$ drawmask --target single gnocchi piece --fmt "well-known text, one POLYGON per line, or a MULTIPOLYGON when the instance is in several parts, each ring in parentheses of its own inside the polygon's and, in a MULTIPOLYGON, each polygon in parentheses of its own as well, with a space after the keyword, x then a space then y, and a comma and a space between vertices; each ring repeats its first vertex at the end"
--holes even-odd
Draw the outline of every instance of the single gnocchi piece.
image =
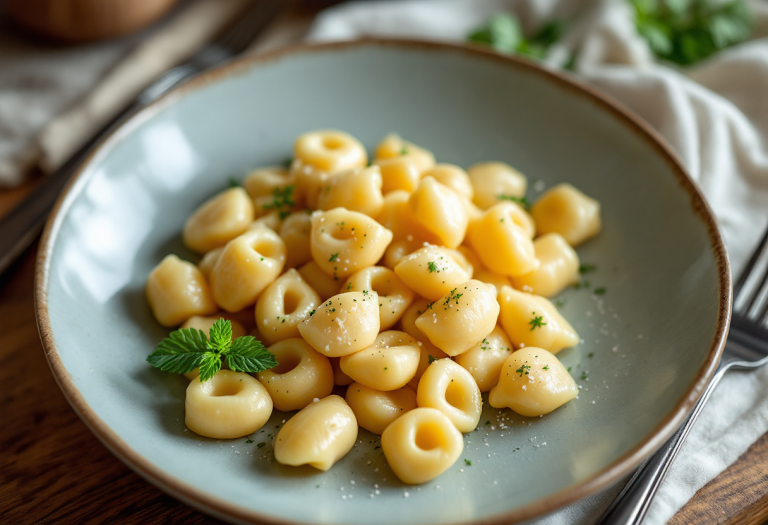
POLYGON ((416 189, 411 195, 408 202, 408 209, 418 223, 440 239, 440 243, 449 248, 455 248, 461 244, 467 231, 469 219, 461 197, 450 188, 440 183, 429 176, 422 179, 416 189))
POLYGON ((285 268, 297 268, 312 260, 310 241, 311 237, 311 225, 310 214, 304 211, 300 211, 291 214, 280 224, 277 230, 279 234, 286 246, 286 257, 285 268))
POLYGON ((489 404, 495 408, 510 408, 518 414, 529 417, 540 416, 551 412, 578 396, 578 387, 570 374, 555 356, 543 348, 527 347, 514 352, 503 364, 501 375, 497 386, 492 389, 489 396, 489 404))
POLYGON ((527 186, 527 180, 525 176, 507 164, 500 162, 484 162, 471 166, 468 170, 468 175, 474 187, 474 193, 473 202, 482 209, 488 209, 504 199, 514 198, 521 199, 526 196, 527 186))
POLYGON ((255 309, 255 320, 265 343, 270 344, 286 339, 300 337, 298 326, 308 315, 318 307, 321 301, 320 297, 302 278, 298 271, 293 268, 279 277, 268 286, 258 298, 255 309))
POLYGON ((420 173, 431 168, 435 165, 435 157, 431 152, 410 142, 404 140, 396 134, 391 133, 382 140, 377 147, 375 153, 375 162, 381 159, 387 159, 399 157, 407 160, 413 163, 420 173))
POLYGON ((313 213, 311 217, 312 228, 311 235, 311 252, 314 260, 324 272, 334 277, 345 278, 362 269, 376 264, 383 255, 392 238, 392 232, 382 226, 373 219, 361 213, 350 211, 344 208, 336 208, 329 211, 313 213))
POLYGON ((416 408, 416 395, 415 391, 406 386, 399 389, 386 392, 379 391, 359 383, 352 383, 347 390, 345 399, 355 414, 359 426, 379 436, 396 419, 409 411, 416 408))
POLYGON ((488 209, 485 214, 472 229, 469 235, 469 242, 481 260, 484 266, 494 272, 511 276, 521 275, 532 272, 539 267, 539 263, 535 256, 535 250, 528 230, 520 224, 515 205, 504 203, 488 209))
POLYGON ((519 291, 507 286, 501 288, 498 298, 501 310, 500 317, 500 323, 514 345, 519 348, 531 346, 545 349, 554 354, 565 348, 575 346, 579 341, 579 336, 570 324, 562 316, 551 302, 543 297, 519 291))
POLYGON ((353 411, 340 396, 330 395, 305 407, 285 423, 277 435, 274 446, 275 459, 281 464, 295 466, 307 464, 322 471, 326 471, 347 454, 355 444, 358 432, 358 425, 353 411))
POLYGON ((230 241, 225 247, 211 272, 210 281, 214 298, 221 308, 229 312, 236 312, 254 303, 263 290, 281 274, 286 256, 286 246, 277 233, 265 226, 261 225, 230 241))
POLYGON ((321 188, 318 199, 318 209, 323 210, 330 210, 336 208, 345 208, 351 211, 359 212, 374 218, 380 214, 383 208, 382 181, 382 175, 378 165, 341 173, 329 179, 326 186, 321 188))
POLYGON ((357 272, 350 276, 342 288, 343 292, 352 291, 374 290, 378 295, 380 316, 380 331, 388 330, 399 320, 413 300, 414 294, 412 290, 406 286, 392 270, 382 266, 372 266, 357 272))
POLYGON ((276 367, 258 373, 257 378, 269 393, 276 409, 284 412, 302 409, 309 404, 316 398, 323 398, 331 394, 334 384, 334 376, 332 367, 328 358, 318 353, 300 338, 285 339, 270 346, 269 351, 274 355, 278 362, 276 367))
POLYGON ((538 235, 555 232, 561 234, 571 246, 576 246, 599 233, 601 228, 600 205, 598 201, 589 197, 569 184, 559 184, 546 191, 531 208, 531 213, 536 223, 538 235))
POLYGON ((325 301, 299 325, 299 334, 316 350, 327 357, 340 357, 355 353, 373 344, 380 329, 378 297, 375 292, 365 290, 361 292, 350 292, 338 294, 325 301))
POLYGON ((459 458, 464 449, 464 442, 461 434, 446 415, 440 411, 432 408, 417 408, 408 412, 389 425, 382 433, 381 444, 383 452, 391 469, 404 484, 419 484, 427 482, 437 477, 453 465, 459 458))
POLYGON ((393 330, 379 333, 373 344, 356 353, 343 356, 340 361, 341 370, 355 381, 380 391, 390 391, 404 387, 414 377, 419 363, 420 353, 418 342, 406 333, 393 330))
POLYGON ((497 301, 495 288, 476 280, 471 280, 455 287, 436 301, 415 320, 416 327, 423 332, 433 344, 450 356, 455 356, 466 352, 491 332, 496 325, 500 309, 497 301))
POLYGON ((419 223, 412 215, 409 209, 408 204, 411 193, 401 190, 397 190, 389 193, 384 196, 384 203, 382 211, 377 220, 381 224, 393 232, 393 240, 398 241, 403 241, 435 244, 439 242, 439 238, 433 233, 419 223))
POLYGON ((231 439, 241 437, 257 431, 268 421, 273 409, 273 403, 266 389, 254 378, 248 374, 226 370, 221 370, 204 383, 198 380, 192 380, 186 390, 185 409, 185 423, 188 428, 199 435, 216 439, 231 439))
POLYGON ((339 293, 340 289, 340 281, 332 276, 325 273, 313 260, 300 267, 298 271, 302 277, 319 295, 322 301, 328 300, 331 297, 339 293))
POLYGON ((300 135, 295 142, 294 149, 295 158, 305 164, 330 174, 352 169, 365 167, 368 161, 366 149, 358 140, 349 134, 338 130, 319 130, 300 135))
POLYGON ((160 324, 167 327, 176 326, 192 316, 198 315, 202 316, 212 314, 217 311, 217 306, 204 276, 194 264, 180 259, 174 255, 168 255, 151 271, 146 282, 145 291, 151 309, 155 317, 160 324))
POLYGON ((245 232, 248 227, 255 217, 254 203, 242 187, 235 187, 218 194, 204 203, 189 217, 184 226, 182 234, 184 244, 193 251, 200 253, 205 253, 226 243, 245 232))
POLYGON ((474 195, 474 190, 470 179, 466 171, 460 167, 452 164, 441 163, 423 172, 421 177, 432 177, 438 182, 451 189, 464 198, 471 202, 474 195))
POLYGON ((402 190, 410 193, 414 191, 417 186, 421 176, 417 163, 405 156, 398 156, 385 159, 376 159, 373 164, 380 168, 382 179, 382 193, 386 195, 394 191, 402 190))
POLYGON ((517 289, 545 297, 551 297, 557 295, 566 287, 577 282, 579 278, 579 269, 580 265, 579 258, 576 252, 559 233, 547 233, 533 241, 536 257, 540 263, 539 268, 530 273, 511 278, 512 284, 517 289))
MULTIPOLYGON (((224 316, 210 316, 206 317, 202 316, 192 316, 180 326, 180 329, 193 329, 202 330, 206 335, 207 338, 210 330, 214 323, 224 316)), ((247 335, 246 331, 242 324, 234 320, 230 320, 232 329, 232 340, 247 335)), ((184 377, 191 380, 199 376, 199 369, 195 368, 194 370, 184 373, 184 377)))
POLYGON ((419 383, 417 393, 417 403, 419 407, 427 407, 434 408, 445 414, 460 432, 465 433, 473 431, 478 425, 482 410, 482 400, 481 393, 471 374, 465 369, 450 359, 441 359, 430 364, 424 373, 419 383))
POLYGON ((455 253, 445 248, 428 245, 401 259, 394 269, 396 275, 410 288, 420 295, 431 300, 436 300, 443 296, 458 285, 471 279, 472 274, 454 258, 455 253))
POLYGON ((497 384, 503 364, 513 350, 512 345, 507 336, 500 327, 496 326, 485 338, 467 351, 457 356, 454 361, 466 369, 475 380, 481 392, 488 392, 497 384))

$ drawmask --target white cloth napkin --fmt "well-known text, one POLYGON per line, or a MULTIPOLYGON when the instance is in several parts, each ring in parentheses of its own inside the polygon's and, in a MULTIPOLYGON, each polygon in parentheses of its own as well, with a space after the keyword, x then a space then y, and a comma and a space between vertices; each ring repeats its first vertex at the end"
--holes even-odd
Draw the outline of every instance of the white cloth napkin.
POLYGON ((0 27, 0 188, 14 186, 24 181, 32 168, 36 166, 49 173, 54 171, 159 75, 188 58, 248 4, 248 0, 196 0, 186 4, 159 26, 131 37, 85 45, 64 47, 32 41, 0 27))
MULTIPOLYGON (((733 265, 734 275, 738 275, 768 222, 768 2, 756 1, 750 4, 757 21, 753 40, 725 51, 687 70, 655 62, 644 40, 637 35, 628 1, 620 0, 419 0, 406 2, 360 2, 338 6, 321 13, 307 38, 314 41, 342 40, 366 36, 392 36, 460 42, 492 14, 505 10, 517 13, 525 29, 534 29, 550 18, 579 17, 571 29, 552 50, 547 60, 551 65, 565 62, 571 50, 578 50, 577 75, 631 109, 659 131, 679 155, 694 180, 699 184, 720 223, 733 265)), ((768 368, 749 373, 734 372, 727 375, 704 410, 649 510, 645 524, 661 524, 669 520, 699 489, 733 462, 759 437, 768 430, 768 368)), ((557 512, 540 522, 549 524, 593 523, 617 492, 615 488, 557 512)))

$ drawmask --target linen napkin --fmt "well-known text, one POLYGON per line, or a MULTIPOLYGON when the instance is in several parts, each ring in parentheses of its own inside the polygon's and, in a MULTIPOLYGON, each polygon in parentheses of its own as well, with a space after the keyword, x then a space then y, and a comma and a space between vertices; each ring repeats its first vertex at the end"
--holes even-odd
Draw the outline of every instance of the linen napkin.
POLYGON ((0 159, 0 188, 15 186, 23 181, 34 166, 51 173, 62 164, 98 130, 126 106, 150 83, 165 71, 187 59, 247 5, 248 0, 197 0, 186 4, 160 26, 127 38, 71 47, 63 47, 29 41, 0 26, 0 159))
MULTIPOLYGON (((576 76, 628 107, 657 130, 675 150, 707 198, 721 226, 732 263, 734 275, 738 275, 768 222, 768 3, 756 1, 749 4, 757 22, 752 40, 724 51, 693 67, 684 69, 656 62, 644 40, 636 34, 631 6, 624 0, 419 0, 406 2, 386 1, 351 3, 328 9, 318 17, 307 38, 313 41, 345 40, 364 36, 391 36, 459 42, 494 13, 508 11, 516 13, 524 28, 532 31, 551 18, 574 19, 572 27, 550 51, 546 61, 551 68, 564 63, 573 51, 577 53, 576 76)), ((758 438, 768 430, 768 368, 752 372, 732 372, 726 375, 704 410, 650 508, 644 524, 664 524, 703 486, 737 459, 758 438)), ((619 490, 615 487, 540 520, 547 525, 593 523, 619 490)))

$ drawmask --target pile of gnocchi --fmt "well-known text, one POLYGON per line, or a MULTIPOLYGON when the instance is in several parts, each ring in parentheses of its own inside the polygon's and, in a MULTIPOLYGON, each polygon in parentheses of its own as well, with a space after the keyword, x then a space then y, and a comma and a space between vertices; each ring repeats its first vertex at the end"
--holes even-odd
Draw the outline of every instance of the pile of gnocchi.
POLYGON ((189 217, 182 231, 185 245, 202 256, 198 265, 168 254, 149 274, 145 292, 157 322, 167 327, 208 329, 220 318, 231 320, 233 339, 250 333, 267 346, 279 365, 254 375, 222 369, 206 382, 196 380, 197 371, 190 372, 185 404, 187 428, 201 435, 224 440, 252 434, 265 424, 273 411, 299 411, 282 426, 274 441, 274 459, 285 465, 310 465, 325 472, 352 449, 360 427, 381 436, 381 447, 391 469, 403 483, 418 484, 432 480, 454 464, 463 451, 463 435, 477 428, 486 391, 490 405, 530 417, 548 414, 577 396, 578 386, 554 354, 580 342, 575 330, 548 299, 578 280, 580 262, 574 247, 600 232, 600 204, 567 183, 546 190, 528 210, 526 177, 505 163, 488 161, 465 169, 451 164, 437 164, 432 153, 391 133, 380 142, 370 163, 364 146, 347 132, 321 129, 298 136, 290 166, 256 169, 239 185, 210 198, 189 217))

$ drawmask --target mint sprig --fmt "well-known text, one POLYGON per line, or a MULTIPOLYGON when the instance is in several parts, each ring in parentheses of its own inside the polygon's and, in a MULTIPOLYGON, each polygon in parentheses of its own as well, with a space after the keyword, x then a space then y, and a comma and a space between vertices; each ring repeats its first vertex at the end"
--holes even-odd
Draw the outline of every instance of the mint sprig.
POLYGON ((181 329, 173 332, 159 343, 157 348, 147 357, 147 361, 153 366, 167 372, 183 374, 199 368, 199 378, 201 382, 207 381, 221 369, 222 358, 226 357, 230 369, 239 372, 259 372, 273 367, 278 364, 275 356, 266 349, 263 344, 252 336, 243 336, 232 341, 232 326, 230 320, 218 319, 211 328, 207 338, 204 331, 197 329, 181 329))

